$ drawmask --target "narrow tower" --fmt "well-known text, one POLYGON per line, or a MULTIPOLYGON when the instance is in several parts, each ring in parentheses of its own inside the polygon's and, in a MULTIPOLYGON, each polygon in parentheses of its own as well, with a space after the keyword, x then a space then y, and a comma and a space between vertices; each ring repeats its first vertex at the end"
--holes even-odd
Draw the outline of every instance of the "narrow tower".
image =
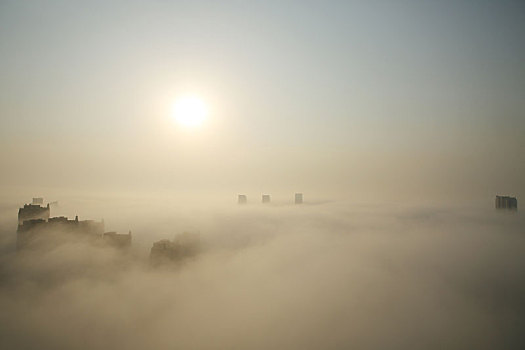
POLYGON ((303 194, 301 193, 296 193, 295 196, 295 204, 302 204, 303 202, 303 194))

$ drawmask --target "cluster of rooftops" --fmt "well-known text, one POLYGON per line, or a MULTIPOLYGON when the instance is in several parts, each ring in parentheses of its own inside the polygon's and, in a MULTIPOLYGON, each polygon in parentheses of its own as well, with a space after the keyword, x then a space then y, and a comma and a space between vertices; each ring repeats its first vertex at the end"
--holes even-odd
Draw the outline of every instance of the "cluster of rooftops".
POLYGON ((19 249, 23 248, 32 243, 44 239, 48 242, 58 239, 71 238, 73 237, 84 240, 91 240, 100 244, 124 248, 131 246, 131 231, 127 234, 119 234, 115 232, 106 232, 105 229, 104 221, 86 220, 79 220, 78 216, 71 220, 64 216, 50 217, 51 210, 49 202, 46 206, 42 206, 43 202, 43 198, 33 198, 33 203, 24 205, 18 212, 17 247, 19 249))
MULTIPOLYGON (((119 234, 115 232, 105 232, 104 220, 99 221, 91 220, 79 220, 77 215, 73 220, 63 216, 51 217, 50 203, 44 206, 42 198, 33 198, 33 203, 24 205, 18 212, 17 250, 23 250, 30 247, 39 247, 47 245, 54 246, 63 242, 68 242, 72 240, 80 240, 102 246, 109 246, 119 248, 130 248, 132 238, 131 231, 127 234, 119 234)), ((200 247, 199 235, 186 232, 175 237, 173 241, 165 239, 154 243, 151 249, 150 258, 152 264, 157 265, 164 262, 175 261, 180 261, 196 255, 200 247)))

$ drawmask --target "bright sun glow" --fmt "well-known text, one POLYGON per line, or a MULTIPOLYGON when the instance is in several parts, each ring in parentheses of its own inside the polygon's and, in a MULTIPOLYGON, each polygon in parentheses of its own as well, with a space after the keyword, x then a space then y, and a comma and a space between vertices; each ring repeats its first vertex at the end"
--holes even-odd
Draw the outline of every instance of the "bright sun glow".
POLYGON ((198 97, 194 96, 185 96, 177 99, 173 106, 173 117, 177 123, 185 127, 189 128, 193 128, 201 126, 204 122, 208 114, 208 110, 207 106, 203 100, 198 97))

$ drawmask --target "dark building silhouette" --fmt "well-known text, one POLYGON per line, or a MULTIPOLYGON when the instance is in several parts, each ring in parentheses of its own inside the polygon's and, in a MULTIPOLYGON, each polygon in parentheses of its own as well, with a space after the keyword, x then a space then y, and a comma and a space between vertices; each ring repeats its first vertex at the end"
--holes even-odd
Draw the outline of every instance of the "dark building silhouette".
POLYGON ((22 225, 24 221, 37 219, 41 219, 45 221, 49 219, 50 215, 50 211, 49 204, 45 207, 41 206, 38 204, 24 204, 24 207, 19 209, 18 214, 18 225, 22 225))
POLYGON ((77 215, 74 220, 70 220, 66 217, 52 217, 47 220, 39 219, 25 220, 22 224, 18 226, 17 235, 17 247, 22 248, 34 242, 50 244, 56 244, 70 240, 93 240, 100 239, 104 231, 104 223, 90 220, 79 221, 77 215))
POLYGON ((46 208, 39 205, 27 204, 24 207, 19 209, 18 218, 19 222, 17 232, 17 248, 21 249, 32 243, 48 245, 54 245, 73 240, 86 240, 105 245, 117 247, 126 247, 131 245, 131 232, 128 234, 118 234, 115 232, 110 232, 104 233, 104 221, 84 220, 80 221, 77 215, 73 221, 64 216, 56 217, 50 217, 50 212, 49 203, 46 208))
POLYGON ((271 199, 270 200, 270 195, 264 194, 262 196, 262 203, 270 203, 271 199))
POLYGON ((238 197, 238 204, 246 204, 247 202, 247 196, 245 195, 239 194, 238 197))
POLYGON ((151 249, 150 256, 150 262, 154 265, 170 262, 180 262, 186 259, 197 255, 200 249, 200 238, 198 234, 185 232, 185 233, 176 236, 174 240, 172 241, 165 239, 154 243, 151 249))
POLYGON ((504 196, 496 196, 495 203, 496 210, 497 209, 504 209, 517 210, 517 199, 516 197, 504 196))
POLYGON ((105 244, 115 247, 122 248, 126 248, 131 246, 131 239, 132 237, 131 232, 130 230, 128 234, 119 234, 116 232, 107 232, 103 234, 103 239, 105 244))
POLYGON ((295 196, 295 204, 302 204, 303 202, 303 194, 301 193, 296 193, 295 196))

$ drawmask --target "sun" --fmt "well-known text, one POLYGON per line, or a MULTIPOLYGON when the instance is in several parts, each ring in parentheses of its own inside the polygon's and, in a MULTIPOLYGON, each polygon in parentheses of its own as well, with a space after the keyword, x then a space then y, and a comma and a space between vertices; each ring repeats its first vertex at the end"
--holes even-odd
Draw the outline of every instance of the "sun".
POLYGON ((208 115, 208 107, 204 101, 197 96, 182 96, 176 99, 173 105, 172 114, 175 121, 180 125, 186 128, 196 128, 202 126, 206 119, 208 115))

